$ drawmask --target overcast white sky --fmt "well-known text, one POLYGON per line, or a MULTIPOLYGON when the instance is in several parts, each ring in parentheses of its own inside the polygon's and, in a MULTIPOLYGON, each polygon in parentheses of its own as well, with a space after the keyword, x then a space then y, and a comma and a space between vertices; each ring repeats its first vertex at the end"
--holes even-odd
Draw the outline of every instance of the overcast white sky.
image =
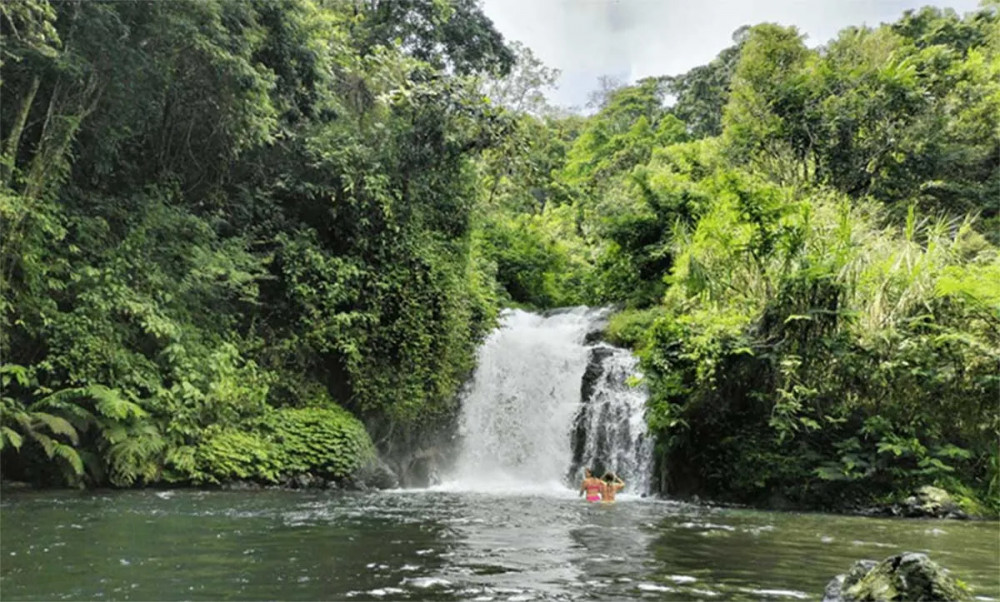
POLYGON ((722 49, 732 44, 731 34, 742 25, 769 22, 797 26, 810 46, 824 44, 846 26, 896 21, 905 10, 927 5, 951 7, 961 14, 978 8, 977 0, 578 0, 483 0, 484 11, 506 39, 523 42, 548 66, 562 71, 558 90, 550 94, 550 101, 557 105, 584 107, 589 92, 597 87, 597 77, 610 75, 630 82, 648 76, 679 74, 709 61, 722 49))

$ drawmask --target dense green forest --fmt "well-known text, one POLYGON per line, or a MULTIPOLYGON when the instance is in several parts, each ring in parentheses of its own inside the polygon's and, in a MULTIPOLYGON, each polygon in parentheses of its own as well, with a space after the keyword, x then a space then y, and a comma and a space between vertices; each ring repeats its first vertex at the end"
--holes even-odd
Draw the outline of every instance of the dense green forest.
POLYGON ((607 337, 637 350, 650 396, 647 421, 656 435, 660 491, 729 501, 835 508, 892 500, 925 483, 946 487, 972 512, 1000 511, 1000 18, 996 3, 964 16, 938 9, 915 10, 877 28, 850 28, 819 48, 809 48, 796 28, 767 24, 741 28, 716 59, 683 75, 648 79, 595 93, 593 114, 585 117, 546 105, 543 93, 558 77, 522 46, 505 42, 473 0, 235 0, 116 2, 23 0, 1 4, 0 139, 2 455, 4 477, 80 485, 275 481, 303 471, 343 480, 380 452, 390 455, 451 421, 479 344, 505 306, 615 305, 607 337))

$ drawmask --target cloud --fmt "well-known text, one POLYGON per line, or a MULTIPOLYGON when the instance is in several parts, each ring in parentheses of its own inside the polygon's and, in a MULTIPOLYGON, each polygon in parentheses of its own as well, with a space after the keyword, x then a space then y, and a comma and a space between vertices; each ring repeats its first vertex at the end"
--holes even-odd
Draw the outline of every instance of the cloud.
POLYGON ((742 25, 770 22, 797 26, 806 36, 810 47, 826 43, 846 26, 895 21, 906 10, 929 4, 952 8, 961 13, 976 10, 979 0, 953 0, 949 2, 930 2, 917 0, 715 0, 710 2, 690 0, 483 0, 484 11, 507 39, 518 40, 530 47, 542 61, 562 71, 558 90, 550 95, 553 104, 582 107, 601 74, 632 81, 648 76, 679 74, 709 61, 722 49, 732 44, 731 34, 742 25))

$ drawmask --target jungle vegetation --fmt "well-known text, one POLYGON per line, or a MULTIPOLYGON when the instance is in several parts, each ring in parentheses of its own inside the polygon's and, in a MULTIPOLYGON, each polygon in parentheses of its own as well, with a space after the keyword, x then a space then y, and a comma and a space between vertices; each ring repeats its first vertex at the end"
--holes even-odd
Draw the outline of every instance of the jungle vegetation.
POLYGON ((4 477, 80 485, 218 482, 241 477, 270 482, 304 470, 342 479, 371 457, 450 420, 479 342, 505 306, 616 305, 607 336, 638 351, 650 397, 647 419, 656 438, 661 491, 737 502, 835 508, 892 500, 925 483, 946 487, 974 512, 1000 512, 1000 17, 995 2, 967 15, 931 8, 906 12, 895 23, 847 29, 823 45, 809 48, 796 28, 765 23, 741 28, 716 59, 687 73, 603 87, 589 116, 549 107, 543 95, 558 77, 521 45, 505 42, 473 0, 212 0, 151 3, 21 0, 1 4, 0 143, 2 458, 4 477))

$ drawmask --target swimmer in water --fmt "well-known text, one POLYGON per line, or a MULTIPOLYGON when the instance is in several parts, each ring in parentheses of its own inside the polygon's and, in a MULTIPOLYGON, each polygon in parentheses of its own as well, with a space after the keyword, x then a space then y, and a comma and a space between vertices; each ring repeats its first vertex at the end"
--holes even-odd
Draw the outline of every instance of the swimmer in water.
POLYGON ((603 481, 593 476, 589 468, 584 468, 584 478, 581 484, 580 491, 581 495, 585 493, 587 502, 596 502, 601 501, 605 485, 603 481))
POLYGON ((625 482, 612 472, 608 471, 603 477, 604 481, 603 482, 604 486, 601 492, 603 502, 610 503, 615 502, 616 493, 625 487, 625 482))

